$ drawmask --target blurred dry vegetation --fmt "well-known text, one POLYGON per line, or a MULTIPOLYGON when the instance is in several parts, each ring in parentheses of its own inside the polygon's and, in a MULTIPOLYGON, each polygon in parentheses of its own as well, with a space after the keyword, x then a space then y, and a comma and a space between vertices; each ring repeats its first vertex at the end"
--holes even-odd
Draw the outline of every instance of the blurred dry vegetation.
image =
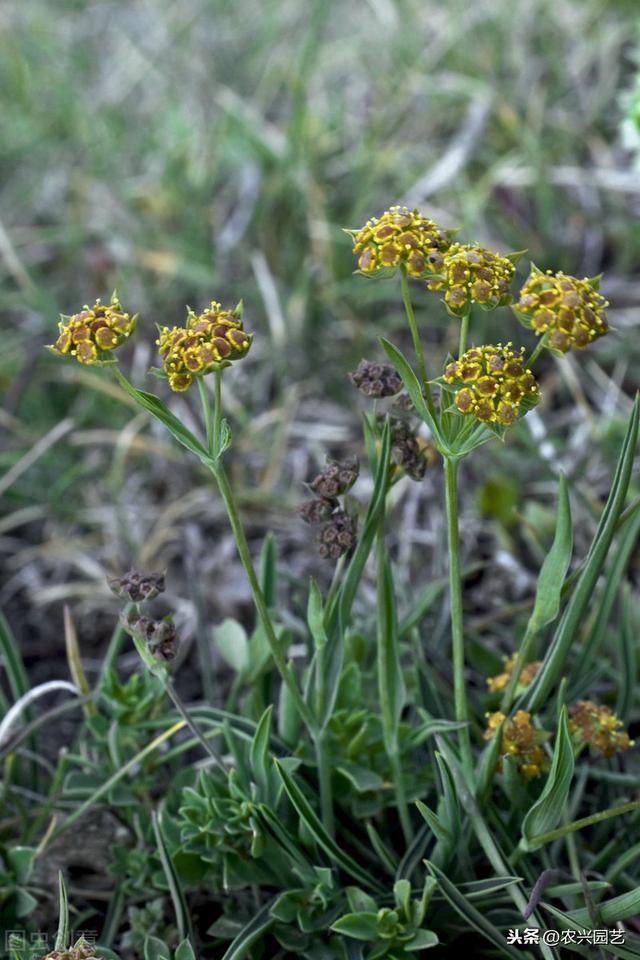
MULTIPOLYGON (((638 68, 637 4, 597 0, 447 0, 308 0, 179 0, 111 0, 104 2, 9 0, 0 7, 0 308, 1 312, 0 597, 35 679, 66 675, 61 634, 62 602, 71 602, 88 668, 94 672, 116 611, 104 577, 131 565, 169 569, 167 598, 185 637, 231 613, 242 618, 249 600, 217 499, 205 475, 134 409, 106 373, 57 360, 41 348, 54 338, 57 317, 117 288, 126 308, 141 314, 140 331, 121 359, 138 385, 153 362, 155 323, 180 323, 186 302, 199 309, 213 297, 231 305, 244 297, 246 326, 257 335, 249 358, 225 379, 225 400, 235 440, 229 464, 256 549, 266 530, 275 530, 294 631, 308 573, 327 578, 331 570, 317 558, 296 512, 308 480, 327 454, 361 453, 358 405, 346 374, 363 357, 380 357, 375 337, 383 332, 402 345, 404 325, 394 284, 352 278, 353 262, 342 226, 356 226, 394 202, 406 202, 465 236, 505 251, 526 248, 535 263, 583 276, 603 272, 615 332, 587 354, 561 363, 545 358, 542 404, 503 446, 494 443, 475 460, 481 497, 464 501, 463 549, 483 564, 467 584, 471 630, 493 630, 500 651, 500 617, 528 597, 550 535, 558 469, 568 472, 575 492, 576 552, 580 557, 610 481, 613 456, 638 378, 640 180, 637 156, 622 135, 638 68)), ((406 480, 397 487, 397 552, 407 592, 413 563, 424 580, 443 573, 441 495, 430 475, 421 485, 406 480)), ((453 346, 444 312, 415 285, 415 303, 435 366, 453 346)), ((525 341, 509 311, 474 318, 474 335, 525 341)), ((189 395, 171 401, 189 418, 189 395)), ((366 499, 366 475, 354 493, 366 499)))

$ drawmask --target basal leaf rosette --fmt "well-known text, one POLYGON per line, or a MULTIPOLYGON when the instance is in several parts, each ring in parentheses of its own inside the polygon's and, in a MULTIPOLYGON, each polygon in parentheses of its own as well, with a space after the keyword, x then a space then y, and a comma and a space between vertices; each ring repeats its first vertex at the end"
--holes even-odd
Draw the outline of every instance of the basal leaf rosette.
POLYGON ((50 350, 59 355, 72 357, 82 364, 97 364, 114 361, 105 360, 104 357, 124 343, 134 330, 138 319, 138 315, 131 315, 123 311, 115 290, 108 305, 103 305, 98 298, 92 307, 85 305, 79 313, 70 316, 62 315, 59 324, 59 336, 55 343, 49 346, 50 350))
POLYGON ((233 311, 223 309, 220 303, 212 301, 210 306, 197 315, 189 308, 186 327, 160 327, 157 343, 163 363, 163 370, 173 391, 180 392, 186 391, 192 383, 194 376, 203 376, 218 368, 222 368, 247 354, 253 337, 244 330, 242 316, 242 302, 233 311))
POLYGON ((579 279, 561 272, 553 273, 548 270, 545 274, 534 266, 520 293, 519 299, 513 306, 514 312, 522 324, 531 329, 539 336, 547 334, 545 345, 556 354, 565 354, 571 349, 583 349, 595 340, 610 331, 605 312, 609 304, 597 289, 599 278, 589 278, 579 279))
POLYGON ((358 269, 366 275, 384 270, 391 272, 403 265, 410 276, 418 278, 439 272, 443 261, 443 253, 452 245, 448 235, 433 221, 422 216, 418 211, 399 206, 393 206, 378 218, 372 218, 359 231, 347 231, 354 239, 353 253, 358 254, 358 269))
POLYGON ((520 415, 539 401, 539 388, 534 376, 524 363, 524 348, 516 352, 509 343, 505 345, 487 345, 469 349, 459 358, 447 364, 443 376, 444 384, 453 389, 455 409, 464 416, 471 416, 484 423, 508 426, 516 422, 520 415))
POLYGON ((444 291, 444 301, 450 312, 458 316, 463 316, 468 312, 472 303, 476 303, 486 310, 492 310, 499 306, 509 305, 512 301, 511 284, 515 270, 515 264, 520 254, 502 256, 480 246, 455 243, 451 245, 444 255, 439 272, 441 278, 427 279, 427 288, 432 291, 444 291))

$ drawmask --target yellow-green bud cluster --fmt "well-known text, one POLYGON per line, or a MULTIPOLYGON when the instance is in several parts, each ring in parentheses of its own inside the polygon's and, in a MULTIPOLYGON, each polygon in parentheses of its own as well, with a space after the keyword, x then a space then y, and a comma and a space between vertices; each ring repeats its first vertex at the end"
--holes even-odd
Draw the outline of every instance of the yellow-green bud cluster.
POLYGON ((353 253, 358 254, 358 267, 364 273, 370 273, 383 268, 394 268, 403 265, 410 276, 420 277, 439 271, 443 262, 443 252, 449 248, 450 241, 435 222, 420 215, 417 210, 410 211, 407 207, 394 206, 377 218, 373 218, 354 235, 353 253))
POLYGON ((581 280, 560 272, 556 273, 533 271, 522 288, 518 302, 512 308, 522 323, 532 329, 538 335, 549 334, 548 347, 563 353, 573 348, 583 349, 596 339, 607 333, 609 329, 605 313, 608 303, 594 287, 594 282, 586 278, 581 280))
POLYGON ((98 299, 92 307, 85 305, 82 311, 72 316, 62 316, 59 325, 59 336, 52 349, 59 354, 72 356, 82 364, 93 364, 99 361, 100 354, 112 351, 122 344, 135 328, 138 315, 131 316, 123 311, 115 292, 109 305, 104 305, 98 299))
MULTIPOLYGON (((487 678, 487 685, 490 693, 494 693, 506 687, 509 681, 515 665, 517 657, 517 652, 508 658, 504 657, 504 666, 502 672, 492 677, 487 678)), ((525 689, 533 682, 539 670, 542 663, 541 661, 531 661, 522 668, 518 681, 517 690, 525 689)))
POLYGON ((574 740, 578 746, 589 745, 603 754, 607 758, 611 757, 618 751, 623 752, 628 750, 635 742, 629 738, 627 733, 621 730, 623 723, 612 711, 608 706, 597 704, 589 700, 580 700, 573 706, 569 708, 569 729, 574 740))
POLYGON ((445 383, 456 385, 454 404, 462 415, 470 415, 483 422, 494 423, 507 426, 516 421, 521 403, 525 400, 537 402, 539 388, 534 376, 524 363, 523 350, 515 352, 510 343, 505 346, 501 345, 496 346, 488 345, 468 350, 457 360, 446 365, 443 377, 445 383))
POLYGON ((161 327, 157 342, 163 361, 163 367, 172 390, 179 392, 187 390, 192 383, 194 375, 206 375, 218 366, 223 366, 245 355, 249 349, 252 337, 244 331, 240 310, 231 311, 222 309, 221 304, 213 300, 210 306, 198 315, 189 309, 186 327, 161 327))
POLYGON ((471 303, 476 303, 487 309, 510 304, 512 300, 510 286, 515 270, 513 262, 508 258, 475 245, 466 245, 455 243, 445 252, 439 272, 442 279, 427 280, 427 288, 432 291, 445 290, 444 299, 450 311, 458 315, 464 315, 469 309, 471 303))
MULTIPOLYGON (((546 753, 541 745, 549 736, 546 732, 537 729, 533 726, 530 713, 522 710, 517 710, 512 719, 503 724, 500 751, 502 757, 511 756, 516 763, 518 771, 527 779, 537 778, 547 765, 546 753)), ((505 713, 497 712, 487 714, 488 726, 484 734, 484 739, 489 740, 493 738, 497 729, 506 719, 505 713)), ((502 766, 501 760, 498 765, 499 770, 502 766)))

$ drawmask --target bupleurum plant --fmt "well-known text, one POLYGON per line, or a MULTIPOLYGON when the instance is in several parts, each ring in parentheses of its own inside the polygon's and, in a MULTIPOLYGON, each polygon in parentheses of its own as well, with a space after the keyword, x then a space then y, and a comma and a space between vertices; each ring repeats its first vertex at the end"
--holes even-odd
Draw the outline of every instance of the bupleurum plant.
MULTIPOLYGON (((398 281, 416 362, 383 337, 384 360, 363 361, 350 377, 365 401, 363 459, 373 487, 366 507, 357 499, 359 466, 355 460, 330 460, 309 484, 311 497, 300 510, 333 574, 326 590, 311 580, 302 610, 280 611, 275 540, 268 536, 256 566, 225 465, 232 436, 222 410, 221 378, 249 349, 252 337, 244 328, 242 305, 226 310, 215 300, 199 314, 189 309, 185 325, 159 327, 160 375, 173 393, 196 394, 201 406, 201 436, 158 396, 133 387, 117 363, 116 349, 132 334, 136 319, 123 311, 117 298, 62 319, 54 352, 83 364, 105 364, 130 399, 159 422, 208 471, 224 505, 255 605, 254 625, 227 620, 214 630, 218 650, 234 674, 226 702, 186 704, 177 692, 180 634, 167 607, 164 574, 132 571, 108 578, 124 609, 94 690, 84 678, 72 622, 67 618, 67 645, 74 684, 83 695, 86 729, 79 749, 59 759, 45 813, 27 834, 36 846, 0 851, 2 921, 23 924, 38 902, 30 885, 34 861, 61 838, 74 838, 97 807, 118 809, 110 869, 119 889, 101 922, 95 956, 144 950, 145 960, 216 958, 306 957, 310 960, 408 960, 420 952, 561 960, 569 952, 639 958, 640 887, 632 865, 640 847, 640 809, 628 724, 634 719, 636 666, 629 590, 619 587, 640 528, 637 499, 625 509, 638 433, 638 402, 634 403, 611 484, 588 551, 574 560, 569 482, 559 476, 553 539, 544 556, 532 601, 513 610, 512 644, 502 660, 472 637, 465 622, 458 500, 460 466, 484 444, 518 438, 519 424, 538 403, 544 419, 545 379, 536 363, 545 349, 557 357, 589 346, 609 331, 597 280, 533 269, 518 294, 514 290, 519 253, 506 255, 459 241, 418 211, 396 206, 350 233, 359 275, 398 281), (446 572, 399 592, 389 533, 403 479, 420 480, 443 477, 446 572), (454 357, 429 353, 413 306, 411 282, 433 315, 438 297, 458 348, 454 357), (607 623, 619 588, 622 676, 601 666, 607 623), (116 675, 116 656, 125 635, 132 637, 142 671, 125 683, 116 675), (475 339, 475 309, 497 312, 497 344, 475 339), (444 634, 434 641, 426 628, 435 602, 444 595, 444 634), (524 326, 527 343, 516 347, 510 310, 524 326), (357 603, 363 581, 374 579, 365 604, 357 603)), ((26 735, 15 711, 0 726, 0 748, 12 763, 26 735)), ((15 960, 34 956, 13 941, 15 960)))

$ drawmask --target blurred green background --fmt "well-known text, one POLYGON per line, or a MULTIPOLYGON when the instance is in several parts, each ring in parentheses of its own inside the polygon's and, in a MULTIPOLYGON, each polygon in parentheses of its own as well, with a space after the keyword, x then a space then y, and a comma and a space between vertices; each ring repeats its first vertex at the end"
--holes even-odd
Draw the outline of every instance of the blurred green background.
MULTIPOLYGON (((103 574, 127 563, 223 562, 234 554, 220 533, 215 504, 203 478, 132 410, 104 372, 57 360, 41 348, 55 338, 57 317, 117 288, 126 309, 141 313, 140 332, 121 359, 139 385, 153 360, 154 323, 181 323, 186 302, 198 310, 213 297, 231 305, 244 297, 246 326, 257 334, 250 356, 225 382, 236 441, 232 465, 245 507, 259 532, 269 526, 293 531, 292 514, 310 470, 325 451, 351 444, 359 426, 346 374, 362 356, 380 356, 374 337, 383 332, 405 342, 397 285, 354 278, 350 244, 341 227, 359 225, 394 202, 407 203, 462 235, 505 251, 526 248, 536 264, 581 275, 605 272, 603 290, 612 302, 611 319, 617 331, 559 374, 548 357, 551 450, 560 455, 577 423, 610 465, 617 428, 638 380, 638 266, 640 259, 639 27, 637 3, 599 0, 358 0, 262 0, 135 0, 86 3, 79 0, 6 0, 0 8, 0 309, 2 315, 0 493, 1 602, 41 632, 43 612, 70 598, 92 625, 106 599, 103 574), (593 437, 594 414, 603 413, 604 434, 593 437)), ((429 350, 441 358, 453 342, 447 318, 416 284, 416 302, 429 350)), ((504 310, 489 321, 479 315, 477 332, 523 341, 523 333, 504 310)), ((284 553, 304 548, 306 532, 296 526, 284 553)), ((501 469, 513 478, 518 458, 507 454, 501 469)), ((194 418, 184 397, 173 400, 182 416, 194 418)), ((607 466, 592 466, 600 483, 607 483, 607 466)), ((548 496, 546 467, 536 475, 548 496)), ((236 604, 233 582, 224 592, 236 604)))

